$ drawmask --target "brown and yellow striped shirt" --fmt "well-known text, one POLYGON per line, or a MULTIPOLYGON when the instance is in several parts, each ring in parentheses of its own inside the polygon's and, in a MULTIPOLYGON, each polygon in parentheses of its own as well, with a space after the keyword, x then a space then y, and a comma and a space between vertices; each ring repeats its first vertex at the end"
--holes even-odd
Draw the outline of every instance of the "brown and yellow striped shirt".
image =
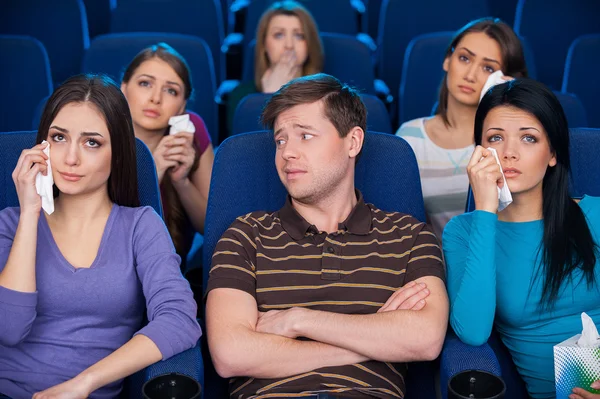
MULTIPOLYGON (((424 276, 435 276, 444 280, 445 274, 437 239, 428 226, 409 215, 381 211, 371 204, 366 204, 358 192, 358 203, 345 221, 339 224, 338 231, 332 233, 320 232, 295 211, 289 199, 281 210, 273 213, 254 212, 236 219, 217 244, 213 257, 208 289, 231 288, 243 290, 255 297, 260 311, 298 307, 348 314, 374 314, 397 289, 411 281, 424 276)), ((306 397, 322 392, 349 398, 403 398, 405 389, 404 382, 405 364, 368 361, 363 363, 338 367, 329 367, 279 380, 241 377, 231 380, 230 391, 232 398, 306 397)))

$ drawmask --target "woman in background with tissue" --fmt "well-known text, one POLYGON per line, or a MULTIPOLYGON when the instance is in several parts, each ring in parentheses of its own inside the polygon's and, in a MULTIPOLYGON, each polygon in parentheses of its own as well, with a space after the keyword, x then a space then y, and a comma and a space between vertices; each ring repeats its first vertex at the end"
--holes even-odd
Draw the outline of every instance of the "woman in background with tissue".
POLYGON ((427 216, 437 236, 441 241, 443 228, 450 219, 464 211, 467 199, 468 181, 465 168, 473 152, 473 123, 483 88, 489 76, 497 71, 515 77, 527 77, 527 71, 521 43, 511 27, 498 19, 485 18, 470 22, 458 31, 447 48, 443 68, 446 73, 440 86, 439 103, 435 116, 416 119, 403 124, 396 134, 406 140, 411 146, 416 156, 420 172, 423 195, 427 216))
POLYGON ((163 203, 165 221, 179 255, 185 260, 192 243, 195 231, 203 234, 214 154, 205 124, 198 115, 191 113, 188 121, 186 111, 187 100, 192 96, 192 78, 185 59, 171 47, 161 43, 142 50, 126 68, 122 81, 121 88, 128 101, 135 131, 135 135, 147 145, 153 155, 157 170, 163 203))
POLYGON ((323 67, 323 51, 318 28, 311 14, 300 4, 294 1, 286 0, 273 3, 262 16, 259 22, 256 35, 256 44, 254 54, 254 80, 240 83, 230 94, 227 107, 227 120, 228 132, 232 131, 234 117, 237 106, 245 96, 255 93, 273 93, 292 79, 321 72, 323 67))
POLYGON ((201 334, 196 319, 196 306, 189 285, 181 275, 177 256, 163 222, 151 207, 139 207, 134 134, 127 102, 116 84, 108 78, 96 75, 80 75, 71 78, 55 90, 47 102, 40 123, 35 146, 22 152, 12 176, 15 184, 20 206, 0 210, 0 394, 14 399, 93 398, 114 398, 119 395, 124 378, 149 365, 192 347, 201 334), (41 197, 38 193, 54 190, 55 195, 41 197), (36 177, 46 190, 37 190, 36 177), (149 322, 142 328, 145 313, 149 322))
POLYGON ((483 345, 488 339, 494 325, 525 382, 532 398, 555 398, 553 346, 580 332, 581 312, 587 312, 595 321, 600 321, 600 298, 598 294, 600 225, 600 198, 584 196, 579 203, 569 197, 569 134, 566 117, 558 100, 550 90, 541 83, 527 79, 518 79, 496 86, 484 95, 475 117, 475 142, 477 146, 467 168, 476 206, 476 211, 455 217, 445 227, 443 238, 448 275, 448 289, 451 306, 450 323, 459 338, 469 345, 483 345), (499 187, 504 186, 504 177, 512 196, 512 203, 499 213, 499 187), (497 151, 499 164, 488 147, 497 151))

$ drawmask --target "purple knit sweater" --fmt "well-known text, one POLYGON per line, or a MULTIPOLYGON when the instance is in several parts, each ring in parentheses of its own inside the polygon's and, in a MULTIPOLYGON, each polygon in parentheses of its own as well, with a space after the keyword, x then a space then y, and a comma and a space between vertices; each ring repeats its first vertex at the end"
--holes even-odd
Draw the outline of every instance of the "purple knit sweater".
MULTIPOLYGON (((54 240, 43 212, 39 220, 36 259, 36 273, 37 293, 19 292, 0 286, 0 392, 14 399, 29 398, 35 393, 66 381, 113 352, 137 334, 143 334, 152 340, 166 359, 193 346, 201 334, 196 318, 196 305, 188 283, 181 275, 179 266, 180 262, 163 221, 150 207, 130 208, 113 205, 96 258, 90 268, 74 268, 63 256, 54 240), (145 308, 149 323, 142 328, 145 308)), ((19 220, 20 208, 8 208, 0 211, 0 271, 5 267, 19 220)), ((90 398, 115 398, 121 390, 122 380, 101 388, 91 394, 90 398)), ((85 237, 73 245, 86 245, 85 237)))

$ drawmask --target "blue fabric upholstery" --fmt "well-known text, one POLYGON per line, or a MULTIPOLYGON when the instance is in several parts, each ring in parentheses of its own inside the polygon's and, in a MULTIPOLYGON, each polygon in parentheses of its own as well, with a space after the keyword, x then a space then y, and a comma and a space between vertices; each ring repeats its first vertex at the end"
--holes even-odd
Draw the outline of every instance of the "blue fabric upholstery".
POLYGON ((567 93, 554 91, 554 93, 558 99, 565 113, 568 124, 571 128, 588 127, 588 121, 586 109, 578 97, 578 96, 572 93, 567 93))
MULTIPOLYGON (((378 77, 384 80, 392 93, 398 93, 401 79, 401 70, 405 52, 409 42, 418 35, 432 32, 447 31, 455 31, 473 19, 489 16, 489 9, 486 1, 476 0, 465 0, 447 1, 425 0, 410 1, 396 0, 384 0, 381 7, 377 43, 378 60, 377 65, 378 77)), ((428 109, 419 116, 427 115, 428 109)))
POLYGON ((500 366, 494 352, 488 344, 476 347, 464 344, 459 339, 452 331, 448 331, 444 344, 440 361, 440 383, 442 398, 446 398, 450 379, 456 374, 468 370, 480 370, 487 371, 495 375, 501 375, 500 366))
POLYGON ((549 2, 545 0, 519 0, 517 7, 514 26, 515 31, 522 37, 527 39, 534 53, 535 61, 540 67, 537 73, 537 79, 546 84, 555 90, 560 90, 565 62, 568 49, 574 39, 581 35, 589 33, 598 33, 598 15, 600 15, 600 3, 596 0, 558 0, 549 2), (550 36, 553 40, 547 40, 550 36))
POLYGON ((501 376, 506 385, 506 392, 505 397, 512 399, 528 399, 524 383, 516 369, 508 351, 494 331, 487 343, 481 346, 476 347, 462 343, 453 331, 449 330, 443 347, 440 364, 440 382, 442 397, 443 399, 447 398, 448 383, 455 374, 468 370, 480 370, 489 372, 495 375, 501 376))
MULTIPOLYGON (((25 149, 31 148, 35 145, 36 131, 22 131, 18 132, 10 132, 0 133, 0 185, 3 189, 0 192, 0 208, 19 206, 19 202, 14 184, 12 180, 12 173, 16 165, 21 152, 25 149)), ((149 150, 141 140, 136 139, 136 151, 138 175, 138 190, 141 205, 152 206, 157 213, 162 216, 162 210, 160 194, 158 186, 158 181, 152 156, 149 150)))
POLYGON ((142 391, 143 384, 149 380, 160 375, 172 373, 184 374, 193 378, 204 388, 204 368, 202 354, 200 348, 200 340, 194 347, 186 351, 176 355, 166 360, 160 361, 132 375, 125 380, 123 391, 121 396, 125 399, 143 398, 142 391))
POLYGON ((216 91, 216 81, 211 52, 206 43, 200 38, 186 35, 163 33, 123 33, 97 36, 92 42, 89 49, 85 54, 82 63, 82 72, 105 73, 119 83, 125 69, 138 52, 151 45, 161 42, 167 43, 180 53, 186 60, 189 66, 192 77, 193 91, 193 99, 188 101, 187 108, 199 114, 204 120, 209 131, 213 143, 218 143, 218 118, 217 105, 214 101, 214 95, 216 91))
MULTIPOLYGON (((271 95, 262 93, 256 93, 244 97, 237 107, 234 118, 232 131, 230 135, 234 135, 246 132, 264 129, 259 120, 264 105, 271 95)), ((367 130, 385 133, 392 133, 389 115, 385 106, 376 96, 364 94, 361 97, 367 109, 368 114, 367 119, 367 130)))
POLYGON ((141 140, 136 138, 136 156, 138 183, 138 192, 141 206, 152 206, 157 213, 163 218, 163 215, 161 201, 161 197, 156 170, 152 154, 146 145, 141 140))
POLYGON ((437 100, 439 88, 444 74, 442 66, 445 56, 445 51, 454 36, 454 32, 438 32, 421 35, 411 40, 406 49, 404 57, 398 99, 398 115, 400 124, 410 120, 428 115, 432 103, 437 100))
POLYGON ((367 110, 367 131, 386 133, 393 133, 389 114, 385 105, 377 96, 370 94, 362 94, 361 98, 367 110))
MULTIPOLYGON (((334 33, 321 33, 321 37, 325 59, 323 68, 323 72, 334 76, 343 82, 353 86, 363 93, 375 94, 374 80, 375 82, 374 72, 371 60, 371 52, 367 45, 353 36, 334 33)), ((253 57, 256 41, 252 40, 248 45, 245 51, 248 56, 244 57, 244 64, 243 68, 242 81, 254 81, 254 57, 253 57)))
POLYGON ((111 12, 116 6, 117 0, 83 0, 85 7, 88 20, 89 36, 91 38, 99 35, 108 33, 110 25, 111 12))
POLYGON ((182 34, 199 37, 207 43, 212 55, 217 82, 223 80, 225 76, 224 63, 220 48, 224 38, 224 27, 219 0, 180 0, 176 2, 168 0, 119 0, 117 5, 111 16, 110 33, 143 32, 161 32, 182 34))
POLYGON ((34 37, 6 35, 0 35, 0 54, 4 55, 0 67, 0 110, 0 131, 13 131, 29 129, 36 107, 40 100, 51 93, 53 88, 49 59, 43 44, 34 37))
POLYGON ((597 154, 597 149, 600 148, 600 129, 578 129, 570 129, 570 146, 571 168, 571 196, 578 198, 585 194, 595 196, 600 196, 600 159, 597 154))
POLYGON ((51 69, 53 76, 53 82, 58 83, 77 73, 84 50, 89 46, 89 39, 86 12, 82 0, 65 0, 57 1, 35 0, 20 0, 3 3, 0 15, 0 34, 7 34, 28 35, 36 38, 42 42, 48 53, 51 64, 51 69))
MULTIPOLYGON (((237 135, 226 139, 219 148, 214 160, 206 220, 206 226, 204 240, 203 287, 206 287, 214 249, 218 240, 236 217, 257 210, 275 211, 284 205, 287 193, 278 176, 275 166, 275 148, 272 132, 264 131, 237 135)), ((356 166, 355 185, 363 193, 365 200, 386 211, 397 211, 410 214, 425 222, 425 215, 418 169, 414 153, 408 144, 401 138, 388 134, 370 132, 366 134, 362 155, 356 166)), ((435 398, 432 366, 420 367, 419 382, 414 383, 409 379, 406 386, 412 385, 419 390, 418 398, 435 398)), ((215 385, 222 385, 222 381, 215 377, 207 378, 206 392, 214 392, 215 385)))
MULTIPOLYGON (((600 65, 600 33, 580 37, 573 42, 568 52, 562 85, 562 91, 576 94, 582 102, 586 110, 589 123, 586 127, 600 128, 600 114, 597 109, 600 109, 600 100, 598 96, 600 92, 600 78, 594 73, 590 73, 589 68, 593 65, 600 65)), ((576 125, 579 127, 585 127, 582 125, 576 125)))

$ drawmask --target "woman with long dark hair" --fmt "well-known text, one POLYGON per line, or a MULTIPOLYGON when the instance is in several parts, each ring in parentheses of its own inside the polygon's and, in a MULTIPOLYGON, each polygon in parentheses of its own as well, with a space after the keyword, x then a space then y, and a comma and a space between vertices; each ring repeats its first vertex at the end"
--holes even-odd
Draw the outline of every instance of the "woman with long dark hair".
POLYGON ((533 80, 518 79, 494 87, 482 99, 475 118, 475 141, 477 146, 467 166, 467 170, 477 210, 453 218, 445 228, 443 238, 448 277, 448 288, 451 305, 450 323, 461 340, 472 345, 480 345, 486 342, 494 325, 508 349, 533 398, 555 398, 553 346, 581 331, 581 312, 587 312, 596 323, 600 322, 600 305, 599 286, 600 198, 587 196, 580 199, 570 198, 569 191, 570 156, 567 120, 559 101, 547 87, 533 80), (488 147, 496 150, 513 202, 498 213, 498 188, 504 184, 500 167, 488 147))
POLYGON ((520 40, 510 26, 496 18, 483 18, 469 23, 457 31, 446 50, 443 65, 444 75, 440 88, 438 107, 435 116, 415 119, 404 123, 396 134, 406 140, 411 146, 416 156, 420 172, 424 201, 428 219, 439 239, 445 224, 453 217, 463 212, 467 198, 468 180, 465 168, 474 150, 473 126, 475 115, 483 87, 489 75, 499 70, 512 77, 527 77, 527 72, 523 51, 520 40))
POLYGON ((139 207, 136 166, 135 141, 128 105, 118 86, 110 78, 94 75, 80 75, 71 78, 53 92, 47 103, 42 116, 35 146, 22 152, 13 174, 20 206, 0 211, 0 374, 0 397, 45 399, 50 398, 113 398, 118 396, 124 378, 149 365, 192 347, 201 334, 196 319, 196 306, 189 285, 182 276, 179 267, 180 262, 163 222, 151 207, 139 207), (54 181, 54 212, 42 210, 42 201, 36 190, 36 175, 51 173, 54 181), (149 324, 142 326, 146 314, 149 324), (50 149, 49 157, 44 152, 48 145, 50 149))

